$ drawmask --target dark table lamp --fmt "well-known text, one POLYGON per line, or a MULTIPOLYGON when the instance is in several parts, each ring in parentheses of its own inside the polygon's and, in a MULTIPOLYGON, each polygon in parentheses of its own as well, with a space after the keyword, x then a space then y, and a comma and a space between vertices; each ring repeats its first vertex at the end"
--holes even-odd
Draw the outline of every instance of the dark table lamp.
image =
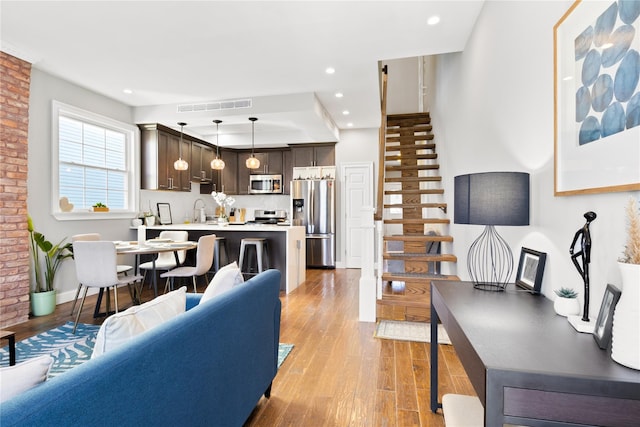
POLYGON ((513 270, 513 257, 511 249, 508 244, 495 230, 496 225, 518 226, 529 225, 529 174, 518 172, 490 172, 456 176, 454 184, 454 224, 467 224, 486 225, 485 230, 472 244, 468 252, 467 267, 475 288, 486 290, 503 291, 509 281, 513 270))

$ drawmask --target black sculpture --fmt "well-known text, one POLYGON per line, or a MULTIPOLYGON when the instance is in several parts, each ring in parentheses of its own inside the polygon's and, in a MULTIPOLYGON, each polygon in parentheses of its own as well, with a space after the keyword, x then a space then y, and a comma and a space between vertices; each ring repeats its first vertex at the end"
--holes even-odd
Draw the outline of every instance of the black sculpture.
POLYGON ((591 222, 596 219, 597 216, 594 212, 590 211, 583 214, 586 221, 585 225, 575 233, 570 249, 571 259, 583 279, 584 285, 584 304, 582 321, 589 322, 589 269, 591 246, 591 239, 589 227, 591 222), (580 250, 574 253, 574 248, 579 236, 580 238, 580 250), (582 262, 582 267, 578 262, 577 257, 580 257, 582 262))

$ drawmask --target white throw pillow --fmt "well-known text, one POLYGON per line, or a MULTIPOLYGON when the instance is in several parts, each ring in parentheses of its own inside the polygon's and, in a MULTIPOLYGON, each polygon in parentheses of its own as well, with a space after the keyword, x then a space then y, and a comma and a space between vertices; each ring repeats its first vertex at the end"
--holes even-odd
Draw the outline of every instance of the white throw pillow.
POLYGON ((54 361, 52 357, 48 355, 43 355, 25 361, 12 366, 0 368, 0 402, 3 402, 43 382, 47 379, 48 373, 54 361))
POLYGON ((213 299, 217 296, 244 282, 244 279, 240 270, 236 262, 233 262, 219 269, 207 287, 200 301, 202 303, 213 299))
POLYGON ((101 326, 96 337, 92 358, 114 349, 124 344, 130 339, 163 323, 185 312, 186 300, 186 286, 158 297, 141 305, 133 306, 126 310, 108 317, 101 326))

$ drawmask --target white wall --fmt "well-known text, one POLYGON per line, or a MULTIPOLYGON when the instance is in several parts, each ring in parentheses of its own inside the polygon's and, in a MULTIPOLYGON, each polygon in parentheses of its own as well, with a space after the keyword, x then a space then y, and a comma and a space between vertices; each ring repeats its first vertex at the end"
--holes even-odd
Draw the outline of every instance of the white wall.
MULTIPOLYGON (((596 318, 606 283, 621 285, 616 261, 624 246, 624 206, 630 197, 640 197, 640 192, 630 192, 554 197, 553 58, 553 26, 573 2, 569 1, 543 2, 486 2, 469 42, 463 53, 445 55, 438 58, 437 87, 431 112, 443 173, 447 202, 453 208, 453 177, 460 174, 490 171, 523 171, 531 173, 531 225, 527 227, 496 227, 513 248, 516 265, 521 246, 549 253, 541 291, 553 299, 553 290, 562 286, 574 287, 582 292, 582 279, 572 264, 568 252, 575 232, 584 225, 583 213, 592 210, 599 216, 591 225, 592 245, 590 317, 596 318)), ((481 226, 451 225, 451 232, 454 237, 453 249, 458 257, 457 272, 462 279, 469 279, 466 269, 466 256, 470 243, 483 231, 481 226)))
MULTIPOLYGON (((52 132, 51 119, 52 115, 51 101, 55 100, 127 123, 132 123, 132 112, 130 107, 105 97, 33 68, 31 77, 28 140, 29 147, 28 164, 28 191, 27 204, 29 213, 33 219, 35 229, 43 233, 49 241, 56 242, 71 235, 99 231, 105 239, 119 240, 128 238, 127 228, 131 221, 127 219, 71 221, 57 221, 51 213, 51 150, 52 132)), ((77 284, 73 260, 66 261, 59 271, 56 281, 59 302, 73 298, 77 284)))

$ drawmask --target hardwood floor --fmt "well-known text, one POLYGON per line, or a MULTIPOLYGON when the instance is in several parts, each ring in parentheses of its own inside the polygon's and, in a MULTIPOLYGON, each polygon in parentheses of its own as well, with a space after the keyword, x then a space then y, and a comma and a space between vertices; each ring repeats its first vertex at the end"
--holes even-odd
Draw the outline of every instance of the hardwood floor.
MULTIPOLYGON (((377 339, 374 335, 375 324, 358 322, 358 284, 360 271, 351 269, 321 270, 309 269, 305 283, 289 295, 282 295, 281 342, 294 344, 293 350, 283 364, 274 381, 270 399, 262 398, 244 426, 445 426, 441 412, 435 414, 430 411, 429 362, 430 344, 377 339)), ((445 393, 475 394, 458 358, 452 346, 440 346, 440 396, 445 393)), ((72 320, 69 314, 71 303, 58 305, 55 314, 33 319, 8 329, 15 331, 17 340, 25 338, 72 320)), ((100 324, 103 319, 92 319, 95 296, 88 297, 80 322, 100 324)), ((122 289, 119 295, 121 306, 128 302, 126 290, 122 289)), ((143 300, 149 299, 151 295, 144 295, 143 300)))

